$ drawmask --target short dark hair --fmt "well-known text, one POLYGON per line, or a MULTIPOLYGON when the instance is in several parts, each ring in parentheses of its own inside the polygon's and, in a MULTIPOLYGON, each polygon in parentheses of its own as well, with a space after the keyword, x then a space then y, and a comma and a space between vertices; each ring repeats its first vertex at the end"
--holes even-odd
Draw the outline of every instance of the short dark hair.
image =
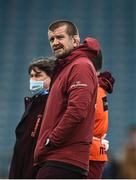
POLYGON ((51 77, 53 70, 55 62, 53 58, 51 59, 52 58, 41 57, 36 59, 34 57, 33 61, 29 64, 28 71, 29 76, 32 70, 35 70, 36 67, 43 71, 49 76, 51 77))
POLYGON ((76 26, 73 22, 66 20, 56 20, 58 21, 54 21, 51 25, 50 23, 48 30, 53 31, 58 28, 62 26, 66 25, 67 29, 66 30, 68 35, 72 36, 76 35, 80 35, 79 34, 78 30, 76 26))

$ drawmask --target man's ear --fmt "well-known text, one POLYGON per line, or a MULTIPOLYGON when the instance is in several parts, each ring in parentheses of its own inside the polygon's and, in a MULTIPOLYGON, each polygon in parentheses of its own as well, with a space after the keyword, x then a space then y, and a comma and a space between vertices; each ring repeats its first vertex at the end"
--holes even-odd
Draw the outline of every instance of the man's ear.
POLYGON ((80 39, 79 35, 74 35, 73 40, 73 44, 74 48, 78 46, 80 43, 80 39))

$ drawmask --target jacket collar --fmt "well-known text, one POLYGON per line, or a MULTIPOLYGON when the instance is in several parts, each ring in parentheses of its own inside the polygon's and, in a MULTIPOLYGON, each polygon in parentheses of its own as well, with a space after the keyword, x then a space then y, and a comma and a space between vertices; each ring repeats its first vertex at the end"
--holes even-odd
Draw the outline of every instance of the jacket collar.
POLYGON ((57 77, 64 67, 76 60, 79 57, 86 57, 90 59, 91 62, 91 59, 97 56, 100 50, 100 46, 99 42, 96 39, 88 37, 84 40, 83 44, 81 44, 70 53, 66 58, 62 59, 58 59, 56 60, 54 69, 51 81, 50 89, 52 85, 57 77))

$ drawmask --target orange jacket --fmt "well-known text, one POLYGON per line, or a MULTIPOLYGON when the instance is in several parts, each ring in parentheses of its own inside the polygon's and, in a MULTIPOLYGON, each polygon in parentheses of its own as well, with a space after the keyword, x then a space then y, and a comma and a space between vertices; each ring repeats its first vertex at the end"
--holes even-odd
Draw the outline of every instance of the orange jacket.
POLYGON ((101 161, 107 161, 107 154, 105 150, 105 146, 106 145, 102 144, 101 139, 107 132, 108 128, 108 108, 106 92, 103 88, 99 87, 98 86, 97 98, 96 105, 95 120, 94 129, 93 131, 94 137, 92 141, 92 143, 90 147, 90 153, 89 158, 90 160, 101 161))

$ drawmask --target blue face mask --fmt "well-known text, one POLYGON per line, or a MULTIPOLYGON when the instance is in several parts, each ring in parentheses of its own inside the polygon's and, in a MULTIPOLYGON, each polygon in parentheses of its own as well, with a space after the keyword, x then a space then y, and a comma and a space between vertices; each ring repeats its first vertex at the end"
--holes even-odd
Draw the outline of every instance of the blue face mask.
POLYGON ((31 91, 33 95, 37 94, 41 92, 43 92, 44 88, 44 81, 36 81, 30 80, 30 91, 31 91))

